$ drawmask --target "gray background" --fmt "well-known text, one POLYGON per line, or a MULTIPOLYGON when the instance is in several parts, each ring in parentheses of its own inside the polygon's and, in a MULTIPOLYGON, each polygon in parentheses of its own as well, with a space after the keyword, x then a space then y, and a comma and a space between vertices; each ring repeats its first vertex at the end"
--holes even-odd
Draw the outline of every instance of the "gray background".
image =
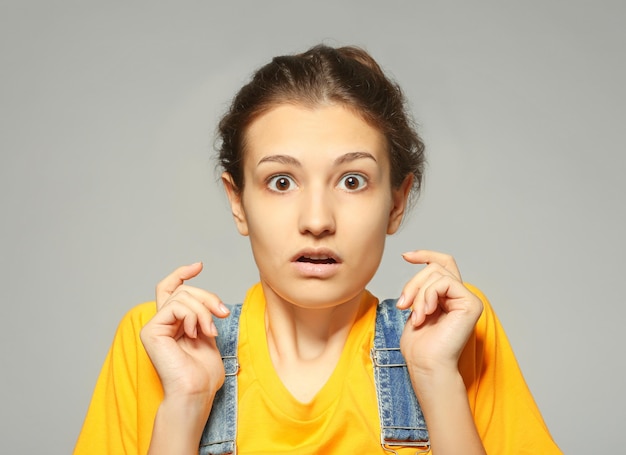
POLYGON ((624 336, 624 200, 625 8, 619 1, 434 2, 430 1, 278 2, 125 2, 33 1, 5 2, 0 5, 0 209, 1 285, 2 295, 0 433, 3 453, 69 453, 78 434, 95 380, 119 319, 132 305, 152 298, 154 284, 176 266, 201 259, 208 269, 195 283, 219 294, 225 301, 237 302, 256 277, 246 239, 237 236, 212 161, 213 132, 217 117, 252 70, 276 54, 302 50, 315 43, 364 45, 405 88, 428 146, 429 162, 426 190, 400 234, 389 239, 385 261, 371 288, 380 296, 395 296, 416 269, 402 262, 398 253, 413 248, 439 249, 455 255, 466 280, 479 285, 490 298, 507 331, 529 385, 557 442, 566 453, 617 453, 623 446, 623 426, 626 421, 624 336))

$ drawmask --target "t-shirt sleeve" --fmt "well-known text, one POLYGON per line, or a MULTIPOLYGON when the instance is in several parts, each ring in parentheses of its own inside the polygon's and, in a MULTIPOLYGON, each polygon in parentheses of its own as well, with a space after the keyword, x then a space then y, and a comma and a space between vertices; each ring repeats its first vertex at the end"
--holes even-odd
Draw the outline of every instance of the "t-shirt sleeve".
POLYGON ((468 396, 478 431, 488 454, 534 454, 549 455, 562 453, 553 440, 528 387, 525 381, 506 335, 497 317, 485 296, 475 287, 468 285, 471 291, 481 299, 484 305, 484 311, 476 326, 475 333, 470 339, 460 359, 459 367, 464 379, 468 392, 468 396))
POLYGON ((154 301, 134 307, 121 321, 98 378, 85 420, 74 451, 74 455, 125 454, 146 454, 149 446, 154 419, 163 394, 159 379, 144 349, 139 337, 140 329, 156 312, 154 301))

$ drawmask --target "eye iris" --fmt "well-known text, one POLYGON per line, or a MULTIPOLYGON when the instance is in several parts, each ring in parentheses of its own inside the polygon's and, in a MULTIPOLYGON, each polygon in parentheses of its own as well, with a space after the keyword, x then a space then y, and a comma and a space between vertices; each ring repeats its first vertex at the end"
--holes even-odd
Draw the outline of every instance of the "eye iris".
POLYGON ((353 176, 350 176, 346 178, 345 183, 346 187, 350 189, 355 189, 359 187, 359 179, 353 176))
POLYGON ((276 187, 281 190, 285 190, 289 189, 290 185, 289 179, 282 177, 276 180, 276 187))

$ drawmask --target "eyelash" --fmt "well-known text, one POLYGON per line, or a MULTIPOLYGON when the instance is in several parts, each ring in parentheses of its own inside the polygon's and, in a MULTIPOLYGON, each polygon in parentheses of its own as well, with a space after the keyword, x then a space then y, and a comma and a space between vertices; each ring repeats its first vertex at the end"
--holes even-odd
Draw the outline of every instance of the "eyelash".
MULTIPOLYGON (((368 180, 364 175, 356 173, 349 173, 351 174, 346 174, 341 177, 337 185, 341 189, 348 192, 357 192, 365 189, 368 185, 368 180), (355 179, 360 186, 357 188, 348 188, 346 185, 346 181, 351 178, 355 179)), ((268 178, 266 183, 269 190, 280 193, 286 193, 299 187, 291 176, 283 174, 277 174, 268 178), (282 180, 284 180, 283 184, 288 183, 288 187, 281 189, 277 188, 276 185, 282 180)))
POLYGON ((340 182, 339 180, 338 186, 343 186, 343 190, 350 192, 357 192, 362 190, 366 188, 368 184, 368 179, 364 176, 360 174, 354 173, 350 173, 352 174, 347 174, 341 177, 340 182), (350 178, 356 178, 359 184, 359 188, 347 188, 345 185, 346 180, 350 178))
POLYGON ((279 175, 274 175, 270 177, 267 181, 267 186, 270 191, 281 193, 287 192, 296 188, 297 188, 297 184, 293 178, 287 175, 281 174, 277 174, 279 175), (285 189, 282 190, 275 187, 275 185, 281 178, 289 182, 289 186, 285 189), (293 184, 294 188, 290 188, 293 184))

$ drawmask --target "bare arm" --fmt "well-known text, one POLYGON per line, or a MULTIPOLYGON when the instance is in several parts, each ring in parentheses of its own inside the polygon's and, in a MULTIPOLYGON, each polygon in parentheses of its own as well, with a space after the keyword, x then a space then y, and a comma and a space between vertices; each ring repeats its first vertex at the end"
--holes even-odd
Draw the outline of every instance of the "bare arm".
POLYGON ((197 455, 200 440, 204 427, 209 415, 213 399, 212 395, 205 397, 189 397, 165 398, 158 409, 154 424, 153 432, 148 455, 173 454, 182 455, 189 454, 197 455))
POLYGON ((401 339, 401 347, 408 366, 413 387, 421 406, 428 428, 432 450, 435 455, 486 454, 475 425, 468 401, 465 386, 458 368, 459 357, 482 311, 482 302, 463 285, 454 258, 443 254, 429 251, 417 251, 405 254, 405 260, 417 264, 428 264, 404 288, 398 307, 402 309, 412 307, 412 313, 401 339))
POLYGON ((476 428, 467 398, 466 390, 461 376, 458 372, 441 373, 424 376, 422 372, 411 374, 412 384, 422 408, 428 428, 433 453, 437 455, 452 454, 486 454, 476 428))
POLYGON ((210 412, 215 394, 224 382, 224 367, 214 339, 218 333, 211 316, 225 317, 229 314, 228 310, 215 295, 203 290, 184 285, 184 281, 196 276, 203 268, 199 263, 177 269, 157 285, 157 313, 141 330, 141 340, 159 376, 165 395, 157 411, 148 455, 177 454, 197 454, 201 435, 210 412))

